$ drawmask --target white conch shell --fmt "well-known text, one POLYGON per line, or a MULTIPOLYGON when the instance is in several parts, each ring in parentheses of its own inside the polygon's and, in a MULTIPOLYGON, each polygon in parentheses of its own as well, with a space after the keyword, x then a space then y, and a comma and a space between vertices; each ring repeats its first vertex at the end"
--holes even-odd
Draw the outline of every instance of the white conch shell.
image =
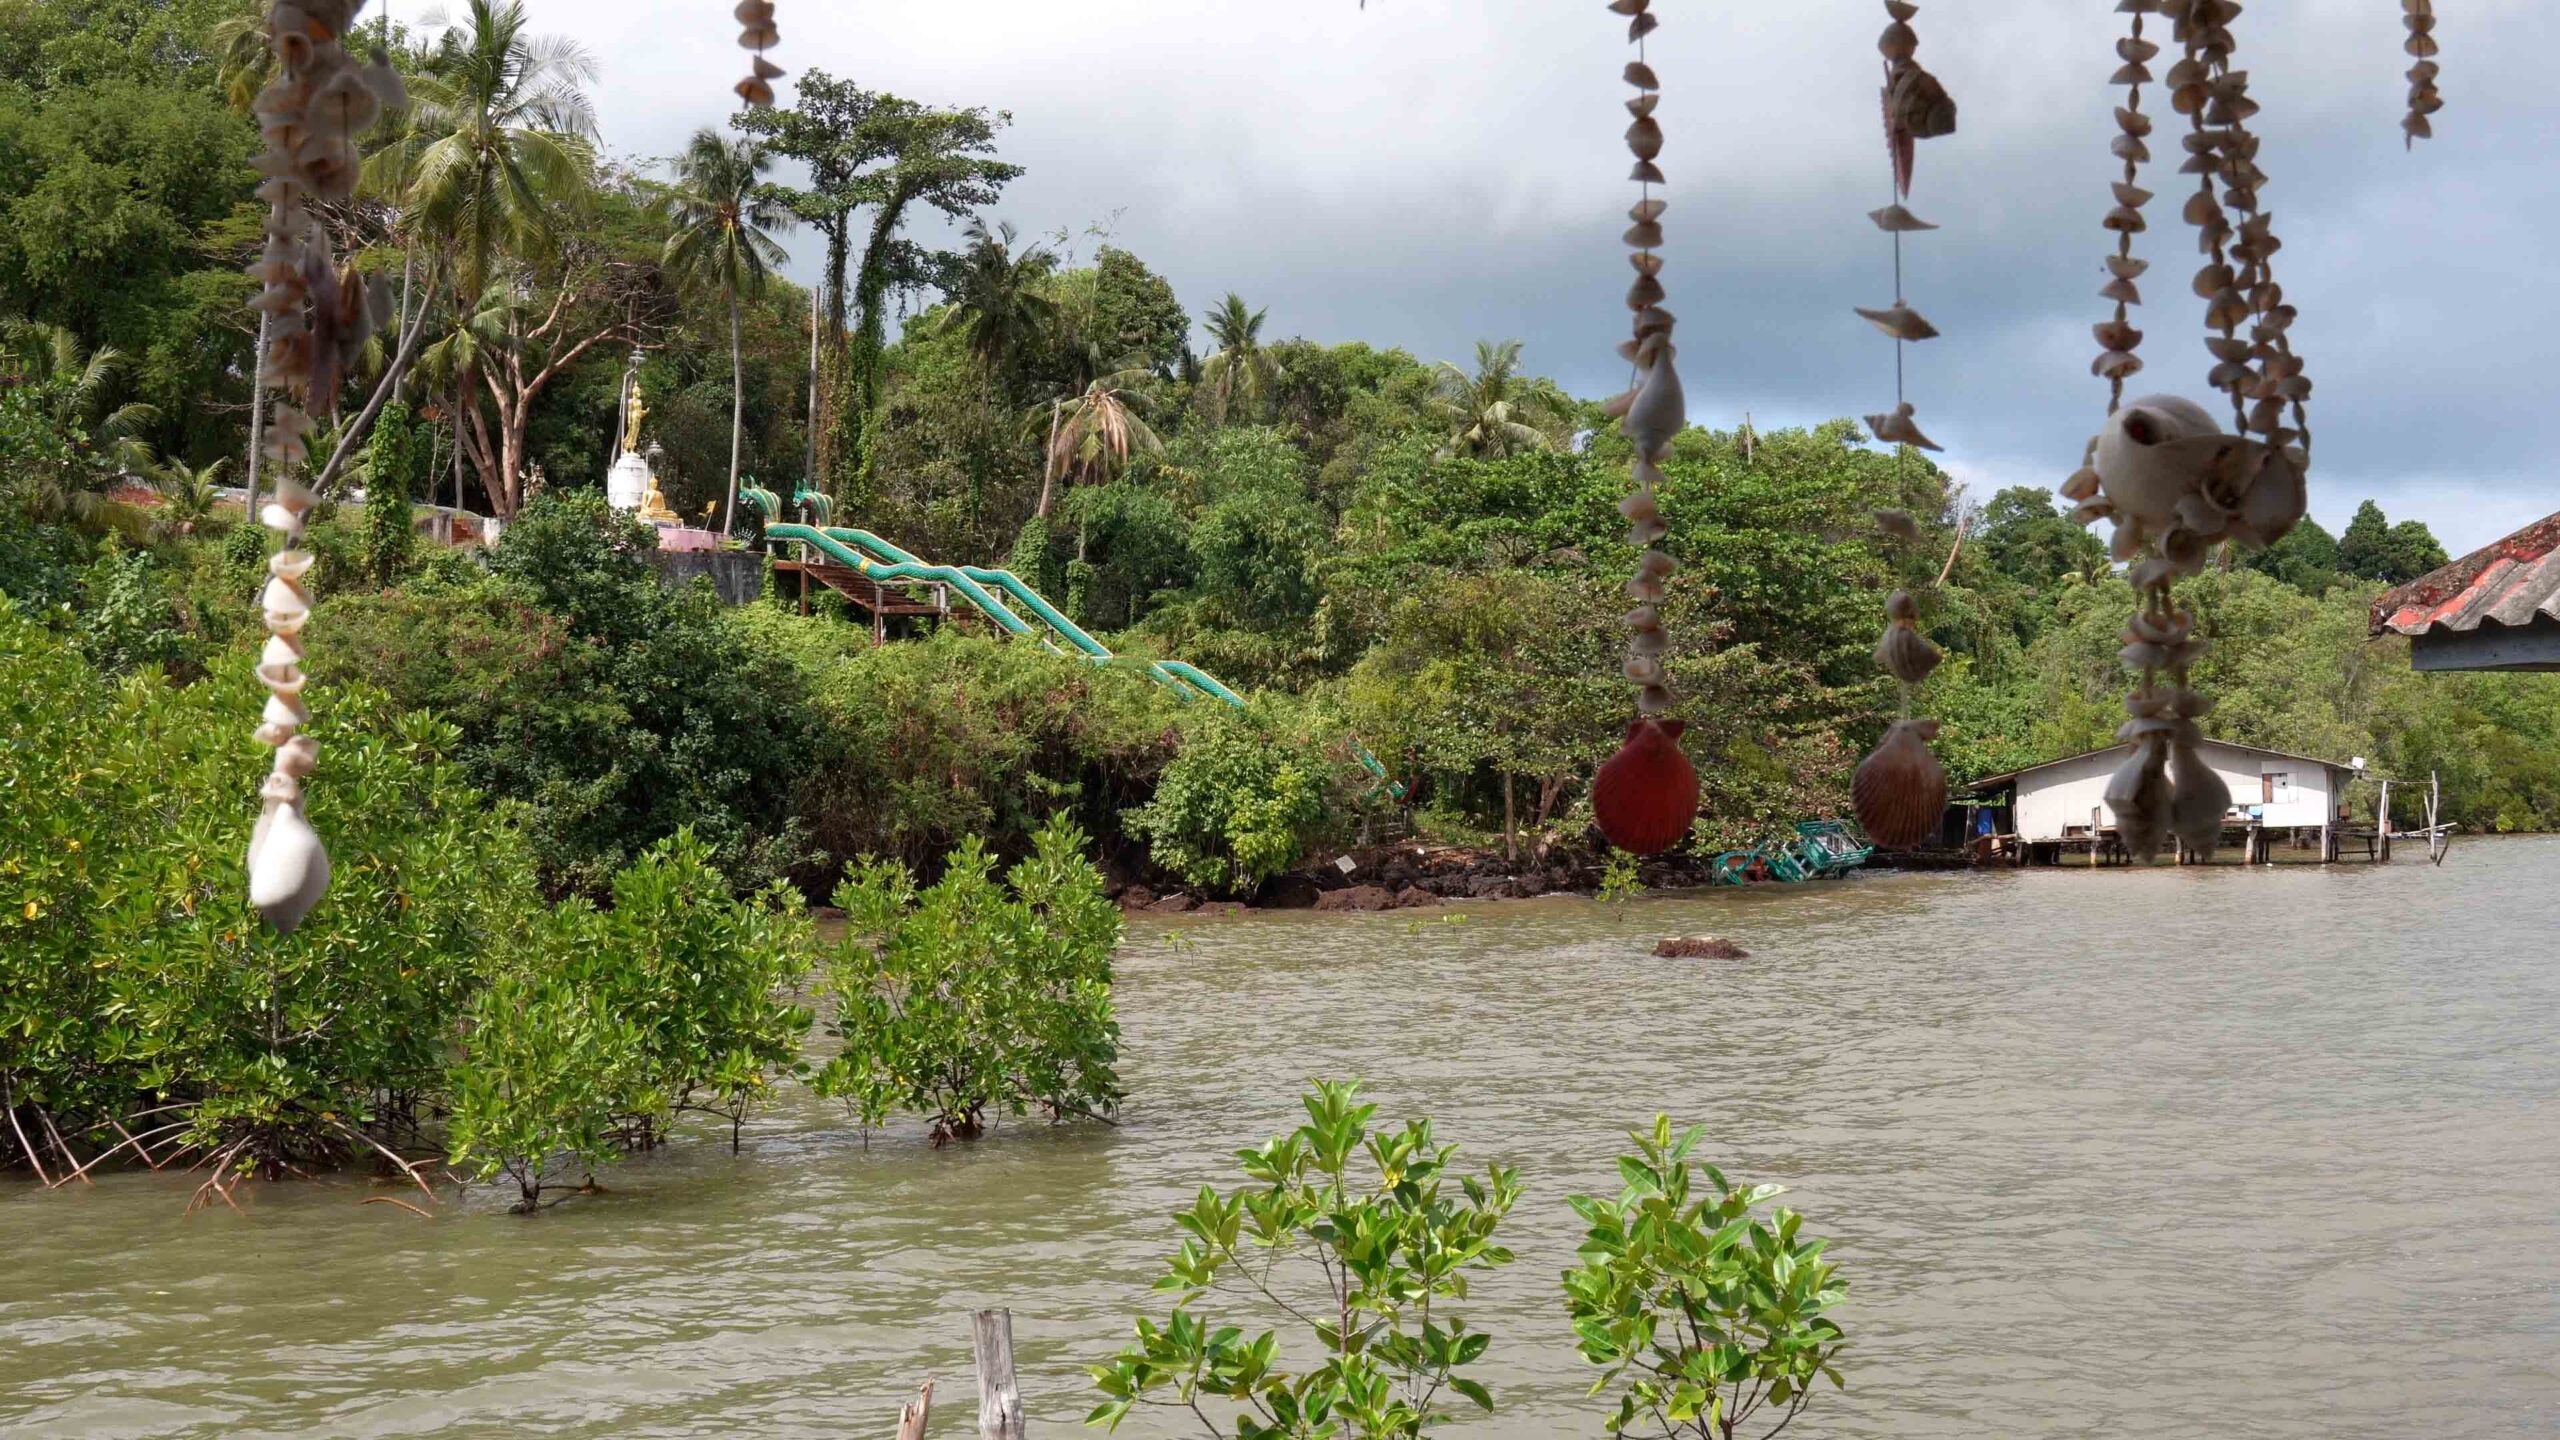
POLYGON ((2195 747, 2179 745, 2172 749, 2174 789, 2170 820, 2171 830, 2186 852, 2209 860, 2220 843, 2223 820, 2233 800, 2226 782, 2203 761, 2195 747))
POLYGON ((332 867, 324 846, 303 813, 300 799, 289 801, 270 800, 255 829, 247 858, 250 903, 279 934, 290 934, 320 900, 328 887, 332 867))
POLYGON ((2103 795, 2105 805, 2114 816, 2121 841, 2135 859, 2147 861, 2155 857, 2168 837, 2173 796, 2167 773, 2167 750, 2165 736, 2154 734, 2136 743, 2133 755, 2111 777, 2103 795))
POLYGON ((1905 444, 1928 451, 1939 451, 1941 447, 1924 434, 1915 423, 1913 406, 1905 401, 1892 411, 1863 417, 1876 440, 1884 443, 1905 444))
POLYGON ((1621 429, 1633 444, 1638 459, 1658 462, 1685 425, 1685 395, 1675 367, 1673 348, 1665 342, 1635 389, 1621 429))
POLYGON ((2092 465, 2100 477, 2101 490, 2119 515, 2139 520, 2146 529, 2157 530, 2167 525, 2179 501, 2201 484, 2204 473, 2225 448, 2220 429, 2208 412, 2181 397, 2154 395, 2128 402, 2107 418, 2099 434, 2092 465))
POLYGON ((1882 309, 1853 307, 1858 315, 1867 320, 1888 336, 1900 341, 1917 341, 1936 337, 1939 333, 1923 316, 1898 300, 1893 306, 1882 309))

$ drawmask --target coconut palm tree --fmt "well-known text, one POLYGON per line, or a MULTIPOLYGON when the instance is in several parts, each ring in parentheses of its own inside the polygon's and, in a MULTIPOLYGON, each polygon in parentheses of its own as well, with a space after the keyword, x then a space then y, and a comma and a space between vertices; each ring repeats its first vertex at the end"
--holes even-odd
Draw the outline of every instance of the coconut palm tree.
POLYGON ((1260 333, 1268 311, 1251 309, 1237 293, 1229 292, 1218 308, 1204 316, 1204 327, 1218 348, 1201 364, 1201 378, 1215 398, 1216 421, 1223 425, 1233 398, 1240 393, 1255 410, 1282 379, 1279 364, 1260 346, 1260 333))
POLYGON ((142 433, 161 418, 157 408, 140 402, 115 403, 128 357, 112 346, 87 349, 69 328, 42 322, 15 322, 0 334, 0 366, 14 373, 15 384, 33 399, 48 431, 61 442, 49 452, 25 457, 16 474, 2 478, 15 482, 22 505, 37 516, 91 528, 135 529, 136 514, 105 497, 117 481, 146 472, 155 459, 142 433))
POLYGON ((1553 448, 1570 413, 1570 400, 1550 380, 1524 378, 1520 371, 1521 340, 1478 341, 1473 374, 1445 360, 1436 367, 1433 410, 1452 431, 1439 453, 1441 459, 1455 455, 1500 458, 1524 451, 1553 448))
POLYGON ((683 282, 717 290, 727 306, 732 354, 733 411, 728 498, 721 531, 727 536, 732 528, 740 475, 743 426, 743 372, 740 295, 762 293, 770 268, 789 258, 769 232, 796 224, 789 210, 762 186, 761 178, 772 162, 766 147, 754 139, 727 140, 708 127, 698 130, 677 165, 677 184, 664 198, 675 229, 666 242, 662 263, 683 282))
MULTIPOLYGON (((1044 283, 1058 268, 1055 254, 1036 244, 1015 252, 1016 228, 1007 221, 991 230, 983 220, 973 220, 965 233, 970 243, 952 291, 952 304, 940 322, 942 332, 959 334, 976 360, 980 374, 982 419, 988 432, 993 430, 995 384, 1029 345, 1056 323, 1057 306, 1044 291, 1044 283)), ((971 525, 977 524, 982 472, 972 478, 971 525)))
POLYGON ((157 520, 163 534, 190 537, 212 516, 221 472, 228 462, 226 458, 218 458, 200 467, 191 467, 181 460, 150 466, 145 477, 163 501, 157 520))
POLYGON ((1076 398, 1052 403, 1043 486, 1035 514, 1045 519, 1050 512, 1055 482, 1076 473, 1091 481, 1106 483, 1137 453, 1160 452, 1163 443, 1141 414, 1145 399, 1139 388, 1154 378, 1152 370, 1142 365, 1122 369, 1094 378, 1076 398))
POLYGON ((421 74, 410 81, 408 122, 396 141, 367 159, 367 182, 380 193, 396 194, 423 237, 444 243, 455 254, 457 294, 478 296, 501 255, 530 245, 551 231, 553 216, 584 203, 597 125, 593 105, 583 90, 599 73, 593 57, 570 39, 529 34, 522 0, 470 0, 463 23, 444 32, 421 74))

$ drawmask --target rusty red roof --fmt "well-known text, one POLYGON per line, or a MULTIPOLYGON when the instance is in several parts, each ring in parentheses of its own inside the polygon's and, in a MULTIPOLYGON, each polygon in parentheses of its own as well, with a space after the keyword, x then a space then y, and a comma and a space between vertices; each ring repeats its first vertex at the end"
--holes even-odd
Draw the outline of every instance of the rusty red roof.
POLYGON ((2385 592, 2372 605, 2369 632, 2378 636, 2388 631, 2414 637, 2437 630, 2476 631, 2485 621, 2517 628, 2543 618, 2560 623, 2560 514, 2554 514, 2410 583, 2385 592))

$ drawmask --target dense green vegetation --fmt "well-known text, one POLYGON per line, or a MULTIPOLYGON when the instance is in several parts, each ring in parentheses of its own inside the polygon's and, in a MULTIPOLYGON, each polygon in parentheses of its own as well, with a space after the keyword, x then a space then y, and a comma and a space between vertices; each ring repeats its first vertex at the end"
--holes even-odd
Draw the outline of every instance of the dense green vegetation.
MULTIPOLYGON (((1241 295, 1185 296, 1099 226, 1029 238, 1004 219, 1003 111, 896 97, 810 70, 799 108, 744 117, 658 164, 612 164, 597 149, 589 61, 504 0, 470 0, 433 39, 380 28, 418 102, 374 135, 360 199, 329 214, 336 250, 400 281, 422 344, 405 372, 387 344, 347 383, 388 400, 369 430, 316 437, 353 455, 314 520, 319 608, 308 631, 323 749, 312 812, 341 858, 328 909, 286 944, 264 943, 237 898, 256 759, 246 727, 266 536, 215 497, 244 457, 254 345, 242 267, 258 240, 248 0, 41 0, 0 9, 0 656, 6 671, 0 919, 0 1156, 192 1155, 224 1175, 434 1149, 539 1201, 560 1177, 700 1111, 731 1124, 797 1069, 814 984, 849 1051, 814 1077, 867 1122, 910 1110, 961 1136, 995 1112, 1103 1113, 1114 1103, 1105 876, 1239 895, 1391 822, 1534 864, 1592 859, 1586 784, 1625 719, 1617 665, 1624 443, 1596 409, 1536 377, 1537 353, 1489 340, 1464 364, 1297 336, 1241 295), (935 558, 1010 565, 1125 657, 1100 667, 955 624, 902 620, 880 649, 832 596, 731 607, 659 581, 654 531, 609 511, 597 491, 632 350, 669 499, 728 527, 739 479, 828 491, 839 514, 935 558), (423 542, 409 504, 433 495, 510 521, 485 553, 423 542), (1187 658, 1254 696, 1250 710, 1177 702, 1137 662, 1187 658), (858 920, 844 950, 817 964, 796 907, 831 895, 858 920), (779 277, 791 244, 825 263, 823 305, 779 277), (910 231, 933 214, 966 223, 950 251, 910 231)), ((2107 743, 2117 723, 2125 584, 2041 489, 1968 497, 1917 452, 1881 453, 1846 421, 1770 434, 1690 430, 1665 462, 1673 674, 1705 790, 1698 845, 1743 844, 1844 807, 1844 778, 1893 703, 1868 654, 1883 593, 1912 588, 1948 658, 1921 698, 1960 777, 2107 743), (1918 543, 1882 540, 1877 508, 1917 516, 1918 543)), ((2364 504, 2339 536, 2309 523, 2267 554, 2227 556, 2188 591, 2215 644, 2197 671, 2224 737, 2444 778, 2446 819, 2481 830, 2560 826, 2560 677, 2419 675, 2364 626, 2372 595, 2445 559, 2425 524, 2364 504)))
MULTIPOLYGON (((0 1165, 23 1162, 53 1180, 100 1161, 200 1164, 212 1198, 244 1175, 278 1177, 375 1155, 404 1168, 445 1157, 461 1175, 509 1175, 529 1208, 560 1174, 660 1140, 685 1113, 715 1116, 731 1133, 803 1065, 813 1012, 800 1002, 815 951, 797 896, 780 884, 740 900, 711 843, 681 825, 606 877, 603 901, 548 904, 538 889, 533 816, 472 789, 464 729, 356 681, 323 689, 313 819, 328 828, 337 868, 328 908, 288 938, 274 937, 246 907, 243 866, 262 754, 241 722, 256 692, 246 654, 225 654, 201 681, 178 685, 156 666, 115 674, 0 597, 0 1165)), ((1075 831, 1053 826, 1003 902, 969 889, 967 866, 956 867, 910 923, 860 901, 861 914, 909 937, 881 950, 883 986, 911 962, 946 978, 1000 955, 1005 964, 928 1023, 914 1003, 870 1031, 851 1023, 871 980, 840 955, 830 973, 847 1054, 828 1072, 999 1074, 1003 1087, 967 1092, 973 1111, 1036 1102, 1063 1116, 1107 1108, 1117 1096, 1110 981, 1119 923, 1075 831)), ((948 1100, 927 1090, 857 1084, 864 1119, 944 1115, 948 1100)))
MULTIPOLYGON (((1584 784, 1624 719, 1616 662, 1623 443, 1595 410, 1536 377, 1534 351, 1489 340, 1463 365, 1290 336, 1243 296, 1184 296, 1098 226, 1028 239, 996 214, 1011 180, 1001 110, 919 102, 811 71, 797 108, 743 117, 660 164, 627 170, 598 158, 584 56, 531 30, 518 6, 479 0, 432 40, 383 31, 422 102, 376 134, 364 198, 333 219, 340 248, 415 285, 429 343, 349 470, 377 500, 322 526, 312 667, 460 728, 452 759, 470 785, 526 806, 521 832, 546 892, 602 897, 617 869, 687 827, 740 895, 786 876, 817 899, 866 854, 931 872, 969 837, 1009 861, 1053 814, 1071 814, 1122 876, 1238 894, 1372 825, 1394 800, 1349 762, 1356 741, 1386 761, 1424 833, 1499 847, 1525 864, 1586 847, 1584 784), (630 344, 672 502, 726 524, 734 475, 798 485, 807 455, 842 516, 935 558, 1010 565, 1126 655, 1187 658, 1258 698, 1249 717, 1186 710, 1138 677, 945 630, 876 652, 829 598, 813 619, 659 588, 646 535, 593 498, 630 344), (514 518, 483 564, 414 541, 396 501, 434 493, 514 518), (775 272, 793 244, 825 263, 816 437, 804 419, 809 299, 775 272), (957 250, 909 233, 927 215, 970 221, 957 250)), ((226 42, 246 0, 22 5, 0 23, 0 191, 15 225, 0 271, 13 383, 0 391, 0 586, 106 666, 195 678, 245 642, 257 547, 208 497, 242 443, 247 325, 235 268, 255 230, 241 64, 226 42), (77 153, 118 221, 62 204, 77 153)), ((2095 541, 2031 488, 1968 498, 1917 453, 1881 454, 1840 421, 1811 431, 1681 436, 1662 497, 1682 575, 1669 604, 1673 669, 1705 787, 1701 845, 1741 844, 1843 805, 1842 782, 1891 703, 1867 655, 1882 592, 1931 587, 1926 629, 1951 655, 1923 697, 1959 777, 2104 743, 2115 724, 2114 624, 2128 603, 2095 541), (1868 522, 1880 506, 1919 516, 1923 543, 1889 547, 1868 522)), ((2237 556, 2193 586, 2217 642, 2202 671, 2227 737, 2446 777, 2448 818, 2490 830, 2560 824, 2560 680, 2415 674, 2359 623, 2371 593, 2443 560, 2424 524, 2365 505, 2339 537, 2308 524, 2266 555, 2237 556)))

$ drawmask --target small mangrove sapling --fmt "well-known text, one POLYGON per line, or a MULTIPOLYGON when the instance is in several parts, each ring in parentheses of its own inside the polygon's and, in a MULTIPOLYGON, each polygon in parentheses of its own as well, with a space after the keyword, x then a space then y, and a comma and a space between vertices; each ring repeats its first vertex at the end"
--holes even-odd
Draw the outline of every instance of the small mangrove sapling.
POLYGON ((1846 1340, 1829 1313, 1846 1295, 1820 1240, 1802 1236, 1800 1214, 1783 1207, 1762 1211, 1781 1186, 1736 1186, 1716 1167, 1691 1161, 1703 1126, 1675 1134, 1668 1116, 1657 1116, 1650 1129, 1631 1132, 1636 1151, 1617 1160, 1625 1185, 1617 1198, 1574 1196, 1570 1202, 1588 1226, 1578 1266, 1563 1275, 1567 1307, 1584 1358, 1605 1370, 1593 1393, 1614 1387, 1618 1400, 1605 1425, 1610 1434, 1725 1440, 1776 1435, 1810 1405, 1821 1381, 1845 1385, 1835 1362, 1846 1340))
POLYGON ((1490 1412, 1492 1393, 1468 1372, 1492 1344, 1449 1308, 1467 1298, 1470 1278, 1511 1262, 1494 1234, 1520 1194, 1516 1171, 1496 1165, 1479 1176, 1457 1174, 1454 1145, 1438 1142, 1427 1118, 1393 1130, 1372 1127, 1377 1105, 1359 1100, 1358 1082, 1320 1082, 1302 1100, 1306 1123, 1240 1156, 1248 1185, 1223 1195, 1206 1185, 1176 1221, 1186 1235, 1155 1288, 1177 1296, 1165 1320, 1138 1319, 1135 1341, 1091 1374, 1105 1397, 1087 1423, 1112 1430, 1139 1405, 1191 1413, 1208 1437, 1409 1440, 1457 1413, 1457 1398, 1490 1412), (1254 1335, 1203 1313, 1212 1294, 1295 1323, 1323 1355, 1302 1369, 1285 1356, 1278 1329, 1254 1335))

